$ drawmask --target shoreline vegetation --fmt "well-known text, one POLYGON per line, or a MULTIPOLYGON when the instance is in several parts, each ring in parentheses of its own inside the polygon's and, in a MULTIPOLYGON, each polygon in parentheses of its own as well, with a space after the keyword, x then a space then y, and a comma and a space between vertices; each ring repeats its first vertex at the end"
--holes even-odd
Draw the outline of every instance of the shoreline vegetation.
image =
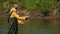
MULTIPOLYGON (((30 18, 37 19, 60 19, 60 16, 43 16, 37 15, 33 16, 35 15, 30 15, 29 19, 30 18)), ((0 14, 0 18, 7 18, 8 13, 2 12, 0 14)))
POLYGON ((35 17, 38 18, 36 17, 43 18, 44 17, 49 18, 47 17, 52 18, 59 18, 60 16, 60 0, 0 0, 0 18, 1 16, 5 17, 6 17, 8 13, 14 2, 15 4, 15 2, 18 3, 19 7, 18 5, 18 11, 25 12, 26 15, 26 11, 30 12, 29 15, 30 13, 31 17, 35 17), (5 15, 6 15, 6 16, 5 16, 5 15))

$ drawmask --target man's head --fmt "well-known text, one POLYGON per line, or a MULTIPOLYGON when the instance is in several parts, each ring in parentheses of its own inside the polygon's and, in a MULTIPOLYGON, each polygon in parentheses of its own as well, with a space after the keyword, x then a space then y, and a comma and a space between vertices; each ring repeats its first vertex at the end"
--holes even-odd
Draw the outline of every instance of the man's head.
POLYGON ((13 7, 17 8, 19 6, 17 5, 19 4, 15 3, 14 2, 13 7))

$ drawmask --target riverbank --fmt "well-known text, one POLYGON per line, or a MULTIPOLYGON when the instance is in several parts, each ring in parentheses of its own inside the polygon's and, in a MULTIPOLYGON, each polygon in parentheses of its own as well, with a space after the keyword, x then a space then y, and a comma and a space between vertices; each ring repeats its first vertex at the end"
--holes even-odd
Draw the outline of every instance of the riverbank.
MULTIPOLYGON (((32 17, 32 15, 28 18, 32 18, 43 19, 60 19, 60 16, 46 16, 45 17, 39 16, 35 16, 33 15, 32 17)), ((0 18, 7 18, 8 14, 9 13, 1 12, 0 14, 0 18)))

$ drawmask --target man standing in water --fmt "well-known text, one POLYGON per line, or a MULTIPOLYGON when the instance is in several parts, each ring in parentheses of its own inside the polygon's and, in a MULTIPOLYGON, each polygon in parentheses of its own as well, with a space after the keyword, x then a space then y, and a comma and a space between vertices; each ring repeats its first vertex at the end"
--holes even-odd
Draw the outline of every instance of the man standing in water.
POLYGON ((21 23, 23 22, 21 20, 24 20, 29 17, 28 16, 23 16, 23 17, 21 17, 17 14, 17 7, 18 7, 18 4, 16 3, 13 4, 13 7, 11 8, 11 10, 10 10, 10 16, 9 17, 11 18, 8 21, 10 25, 10 28, 8 34, 18 34, 18 23, 20 24, 21 23), (22 19, 20 20, 20 19, 22 19))

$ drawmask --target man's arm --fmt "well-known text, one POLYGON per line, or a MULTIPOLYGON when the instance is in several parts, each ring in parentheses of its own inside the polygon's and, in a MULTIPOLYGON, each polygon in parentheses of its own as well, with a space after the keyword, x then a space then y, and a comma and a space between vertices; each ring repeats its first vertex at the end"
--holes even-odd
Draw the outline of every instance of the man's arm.
POLYGON ((17 18, 17 19, 21 19, 25 20, 26 18, 26 16, 20 17, 19 16, 16 12, 13 12, 13 16, 17 18))

